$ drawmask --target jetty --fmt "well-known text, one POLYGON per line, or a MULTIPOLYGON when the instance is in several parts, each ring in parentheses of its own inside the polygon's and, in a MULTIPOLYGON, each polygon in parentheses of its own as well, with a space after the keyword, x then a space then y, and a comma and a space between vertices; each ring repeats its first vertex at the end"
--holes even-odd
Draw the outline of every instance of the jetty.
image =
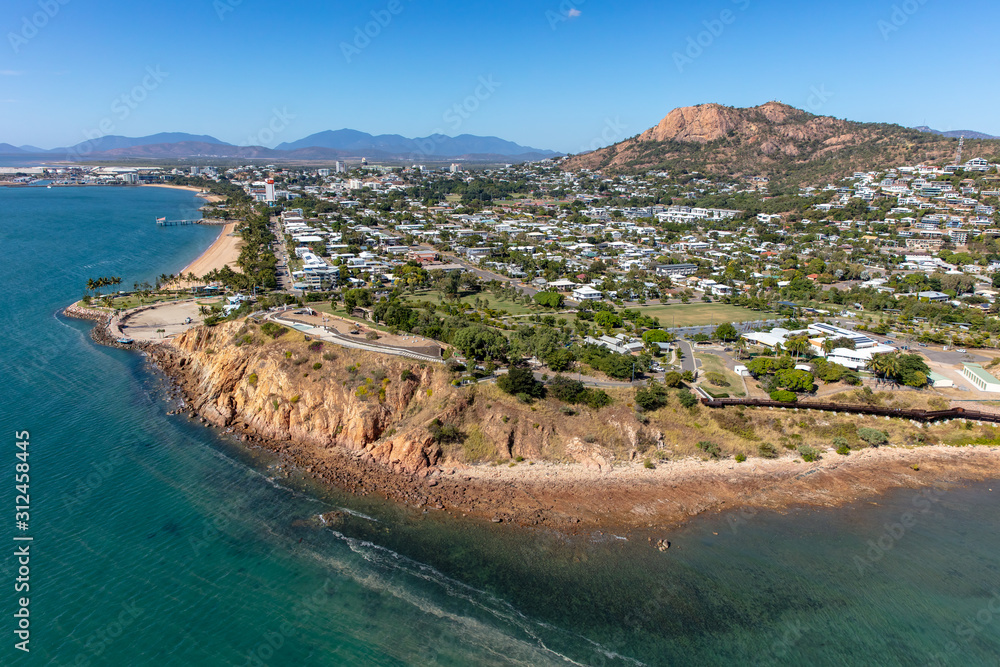
POLYGON ((218 219, 208 219, 204 218, 200 219, 170 220, 163 218, 156 218, 156 225, 160 227, 190 225, 225 225, 233 221, 218 219))

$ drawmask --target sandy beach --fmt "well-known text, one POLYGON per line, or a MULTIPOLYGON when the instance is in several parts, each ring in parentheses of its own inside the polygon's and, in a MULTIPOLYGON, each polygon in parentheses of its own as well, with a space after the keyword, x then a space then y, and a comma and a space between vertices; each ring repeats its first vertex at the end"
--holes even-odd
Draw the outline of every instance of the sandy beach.
MULTIPOLYGON (((224 226, 219 236, 207 250, 190 264, 181 270, 180 275, 185 276, 192 272, 200 278, 214 269, 220 269, 227 265, 235 271, 241 271, 235 263, 239 256, 242 242, 240 238, 234 234, 236 226, 235 222, 224 226)), ((182 281, 183 285, 203 284, 200 280, 193 283, 182 281)))
POLYGON ((182 190, 194 192, 201 196, 209 203, 216 203, 224 201, 226 197, 205 193, 203 189, 195 186, 187 186, 164 184, 146 184, 145 187, 155 187, 182 190))

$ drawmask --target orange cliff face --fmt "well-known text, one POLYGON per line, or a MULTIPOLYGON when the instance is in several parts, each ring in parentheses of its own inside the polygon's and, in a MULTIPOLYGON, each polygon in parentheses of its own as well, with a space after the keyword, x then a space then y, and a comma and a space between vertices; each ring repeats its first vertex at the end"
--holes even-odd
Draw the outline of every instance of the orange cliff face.
POLYGON ((192 409, 210 423, 272 442, 294 442, 320 458, 332 456, 334 449, 368 458, 392 471, 418 474, 436 466, 515 459, 574 461, 605 470, 619 457, 631 457, 642 442, 658 442, 660 433, 637 422, 631 409, 622 402, 595 412, 568 417, 555 405, 527 405, 488 384, 462 388, 450 384, 456 375, 443 365, 418 363, 392 356, 348 349, 329 344, 314 348, 316 341, 306 341, 301 333, 289 331, 273 340, 257 327, 243 322, 227 322, 212 328, 200 327, 188 331, 154 352, 158 365, 180 381, 192 409), (432 430, 450 424, 465 437, 439 443, 432 430), (597 432, 622 450, 615 452, 593 440, 597 432))
MULTIPOLYGON (((653 168, 671 171, 684 169, 736 178, 762 176, 819 185, 859 171, 870 171, 906 163, 947 159, 954 154, 956 143, 951 139, 930 135, 896 125, 853 122, 828 116, 816 115, 773 100, 751 108, 735 108, 712 103, 674 109, 655 126, 636 136, 604 148, 572 157, 560 163, 563 170, 587 169, 632 172, 653 168)), ((973 145, 979 157, 994 156, 1000 142, 982 141, 973 145)))

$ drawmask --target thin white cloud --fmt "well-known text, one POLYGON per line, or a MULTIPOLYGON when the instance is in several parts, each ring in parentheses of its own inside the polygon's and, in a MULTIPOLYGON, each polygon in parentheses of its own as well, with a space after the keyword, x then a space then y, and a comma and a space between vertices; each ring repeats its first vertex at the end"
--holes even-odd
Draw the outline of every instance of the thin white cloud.
POLYGON ((571 8, 568 12, 568 17, 571 18, 575 18, 581 16, 582 13, 580 9, 575 8, 571 8))
POLYGON ((12 70, 0 70, 0 76, 19 76, 24 74, 24 71, 12 70))

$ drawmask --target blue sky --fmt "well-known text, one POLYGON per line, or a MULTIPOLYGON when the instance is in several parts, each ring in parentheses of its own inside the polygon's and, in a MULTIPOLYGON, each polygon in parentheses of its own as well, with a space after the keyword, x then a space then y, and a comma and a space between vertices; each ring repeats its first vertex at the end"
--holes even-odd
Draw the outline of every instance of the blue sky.
POLYGON ((165 3, 76 0, 5 0, 0 26, 0 141, 48 148, 76 143, 99 133, 137 136, 163 131, 209 134, 230 143, 274 145, 326 129, 351 128, 369 132, 424 136, 431 133, 495 135, 533 147, 575 152, 632 136, 655 124, 674 107, 710 102, 745 107, 776 99, 826 116, 999 133, 996 33, 1000 8, 986 0, 946 3, 941 0, 809 2, 743 0, 610 2, 605 0, 507 0, 484 3, 424 0, 377 0, 370 2, 187 0, 165 3))

